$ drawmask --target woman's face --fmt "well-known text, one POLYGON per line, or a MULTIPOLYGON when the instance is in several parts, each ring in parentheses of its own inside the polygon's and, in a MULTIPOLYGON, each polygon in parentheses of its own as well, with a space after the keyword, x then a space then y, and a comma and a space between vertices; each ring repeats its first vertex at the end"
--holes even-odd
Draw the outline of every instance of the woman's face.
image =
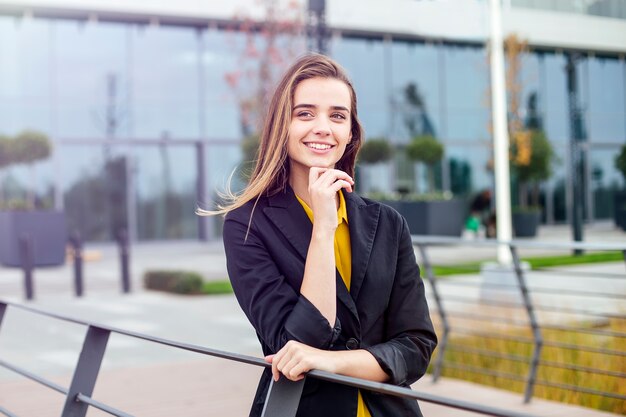
POLYGON ((293 101, 292 117, 289 129, 287 148, 290 164, 290 176, 296 175, 308 178, 309 168, 316 167, 333 168, 343 155, 347 145, 351 139, 351 97, 349 88, 345 83, 337 79, 316 77, 300 82, 295 90, 293 101))

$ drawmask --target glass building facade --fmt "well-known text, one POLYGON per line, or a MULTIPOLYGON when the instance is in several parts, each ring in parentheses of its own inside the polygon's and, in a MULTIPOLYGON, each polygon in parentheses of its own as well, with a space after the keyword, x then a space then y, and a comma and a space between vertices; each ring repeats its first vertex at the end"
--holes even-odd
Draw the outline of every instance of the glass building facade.
MULTIPOLYGON (((220 29, 61 20, 0 16, 0 134, 12 135, 29 128, 48 133, 55 146, 55 157, 36 165, 35 174, 21 165, 0 170, 0 197, 5 201, 21 196, 33 186, 41 203, 65 208, 70 226, 89 240, 111 240, 119 227, 128 227, 134 239, 192 239, 201 235, 194 207, 216 201, 242 159, 241 142, 243 135, 239 99, 251 91, 233 91, 226 78, 242 68, 242 57, 251 44, 244 34, 220 29)), ((437 186, 465 198, 492 186, 488 56, 484 46, 402 40, 333 36, 329 42, 330 54, 346 67, 354 82, 359 101, 359 113, 368 137, 385 137, 400 149, 411 137, 408 121, 415 115, 407 105, 405 91, 411 84, 422 100, 418 127, 436 136, 445 146, 445 161, 438 166, 437 186)), ((577 77, 585 134, 584 150, 586 161, 586 214, 589 221, 612 217, 612 194, 624 185, 612 161, 626 139, 626 64, 623 57, 586 54, 577 63, 577 77)), ((545 222, 552 223, 567 222, 570 197, 569 154, 570 123, 565 54, 557 51, 527 52, 522 65, 522 114, 526 114, 529 98, 535 95, 543 126, 558 155, 551 179, 541 186, 545 222)), ((363 191, 390 191, 402 187, 421 193, 426 185, 425 174, 399 158, 387 165, 362 169, 367 178, 363 191)), ((219 235, 219 218, 208 219, 208 237, 219 235)), ((242 181, 234 176, 235 189, 242 181)))

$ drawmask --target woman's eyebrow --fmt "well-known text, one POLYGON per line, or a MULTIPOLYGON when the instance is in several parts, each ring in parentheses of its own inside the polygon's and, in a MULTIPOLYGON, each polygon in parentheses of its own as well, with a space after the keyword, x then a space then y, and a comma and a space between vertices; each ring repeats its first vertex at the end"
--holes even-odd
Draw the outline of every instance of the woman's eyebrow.
MULTIPOLYGON (((293 109, 295 110, 299 108, 307 108, 314 109, 318 107, 318 106, 311 104, 301 103, 303 104, 299 104, 295 105, 293 109)), ((350 111, 347 107, 343 106, 331 106, 330 108, 333 110, 345 111, 349 113, 350 111)))

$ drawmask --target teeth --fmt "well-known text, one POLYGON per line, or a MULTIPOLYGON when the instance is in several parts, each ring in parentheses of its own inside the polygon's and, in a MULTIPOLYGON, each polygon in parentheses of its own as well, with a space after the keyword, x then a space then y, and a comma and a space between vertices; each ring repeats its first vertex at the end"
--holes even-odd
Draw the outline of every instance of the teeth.
POLYGON ((318 150, 326 150, 331 148, 331 146, 327 144, 311 143, 307 143, 306 146, 318 150))

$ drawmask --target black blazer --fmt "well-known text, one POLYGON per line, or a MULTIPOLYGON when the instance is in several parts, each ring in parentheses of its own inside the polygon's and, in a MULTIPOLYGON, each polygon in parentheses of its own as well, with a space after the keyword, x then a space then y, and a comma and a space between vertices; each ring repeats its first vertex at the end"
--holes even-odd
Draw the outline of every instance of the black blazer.
MULTIPOLYGON (((304 272, 304 266, 312 231, 312 224, 291 189, 259 199, 248 228, 254 200, 227 214, 223 234, 229 275, 238 301, 257 333, 265 355, 275 353, 292 339, 320 349, 339 350, 363 348, 370 352, 389 376, 390 383, 406 387, 424 375, 437 341, 430 318, 407 224, 403 217, 389 207, 344 191, 347 207, 352 256, 351 288, 349 292, 337 272, 337 319, 332 327, 312 303, 299 293, 304 272)), ((297 416, 356 417, 357 390, 351 387, 307 378, 297 416)), ((378 394, 363 390, 362 395, 373 417, 421 416, 417 402, 378 394)), ((260 416, 271 377, 269 370, 265 370, 261 378, 250 416, 260 416)))

